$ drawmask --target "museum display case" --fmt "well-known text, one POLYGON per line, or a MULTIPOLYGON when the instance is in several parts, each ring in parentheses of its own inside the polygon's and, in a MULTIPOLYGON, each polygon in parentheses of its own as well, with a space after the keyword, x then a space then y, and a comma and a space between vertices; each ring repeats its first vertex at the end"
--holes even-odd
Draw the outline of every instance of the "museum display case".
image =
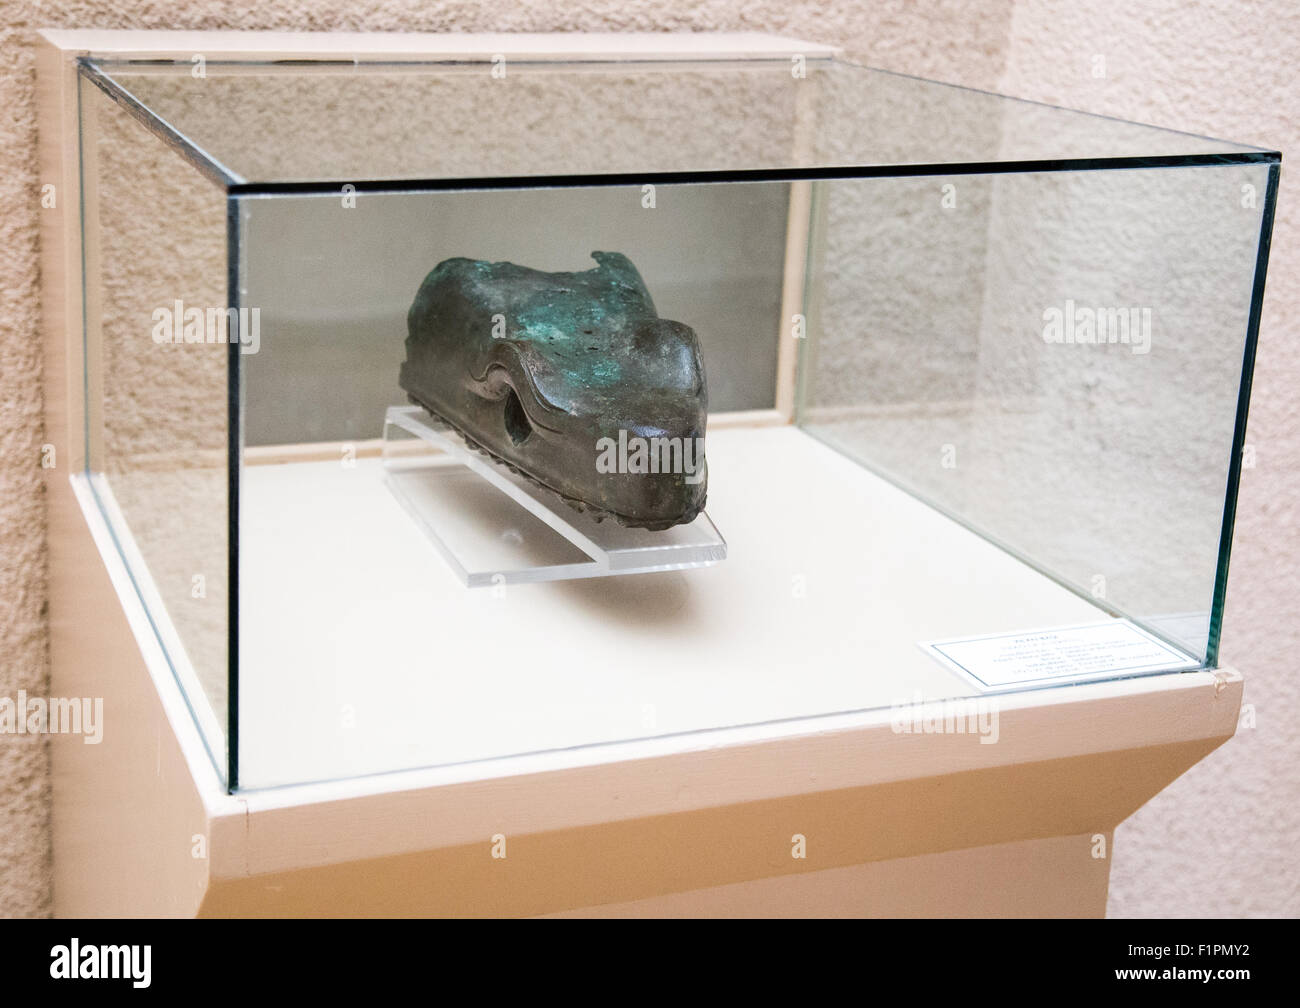
POLYGON ((873 70, 825 50, 721 60, 710 55, 476 59, 137 58, 88 54, 78 61, 84 366, 77 376, 85 480, 226 786, 238 791, 1148 674, 1215 668, 1279 155, 1247 147, 873 70), (622 509, 573 506, 616 485, 644 489, 652 478, 696 494, 669 528, 631 528, 622 509), (474 376, 466 420, 402 378, 419 325, 449 333, 429 372, 459 390, 474 376), (708 376, 706 400, 683 407, 641 364, 656 353, 698 355, 684 363, 708 376), (629 459, 626 439, 681 438, 687 479, 629 459), (694 334, 653 343, 625 301, 603 302, 574 277, 645 296, 637 310, 694 334), (417 291, 444 265, 462 260, 467 281, 417 320, 417 291), (538 302, 513 301, 525 270, 550 279, 538 302), (690 444, 707 446, 707 480, 690 481, 690 444), (674 426, 659 415, 696 408, 699 419, 674 426))

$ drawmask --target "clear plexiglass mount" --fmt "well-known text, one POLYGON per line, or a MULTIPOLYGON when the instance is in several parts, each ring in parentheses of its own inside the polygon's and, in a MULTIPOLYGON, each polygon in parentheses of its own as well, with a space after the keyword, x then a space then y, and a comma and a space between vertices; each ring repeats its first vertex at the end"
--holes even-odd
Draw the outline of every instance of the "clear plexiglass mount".
POLYGON ((83 256, 86 477, 228 786, 269 787, 972 695, 971 681, 928 656, 921 643, 1126 619, 1202 667, 1217 665, 1238 481, 1251 460, 1244 433, 1280 160, 1272 151, 930 82, 775 47, 769 57, 542 60, 438 57, 358 61, 86 57, 79 65, 83 256), (710 390, 708 515, 666 534, 591 525, 465 447, 407 401, 397 381, 412 296, 437 262, 459 256, 557 271, 588 269, 592 250, 622 251, 638 267, 660 313, 699 334, 710 390))
POLYGON ((557 494, 469 449, 455 431, 416 406, 394 406, 385 411, 384 456, 387 484, 468 587, 687 569, 715 564, 726 558, 726 543, 705 512, 693 521, 659 532, 623 527, 611 519, 599 521, 570 507, 557 494))

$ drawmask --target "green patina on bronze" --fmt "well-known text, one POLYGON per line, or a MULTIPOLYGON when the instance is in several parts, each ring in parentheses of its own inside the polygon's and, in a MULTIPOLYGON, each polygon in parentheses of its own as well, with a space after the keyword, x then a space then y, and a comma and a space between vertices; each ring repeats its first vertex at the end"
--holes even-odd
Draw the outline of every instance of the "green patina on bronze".
POLYGON ((641 276, 626 255, 593 251, 597 268, 579 272, 544 272, 508 263, 454 258, 439 263, 424 280, 408 314, 407 355, 398 379, 412 400, 455 427, 471 443, 600 518, 609 514, 625 525, 659 530, 695 519, 705 502, 707 480, 702 450, 707 410, 707 386, 696 334, 686 325, 659 317, 641 276), (597 465, 602 446, 621 440, 692 442, 695 469, 675 472, 607 472, 597 465))

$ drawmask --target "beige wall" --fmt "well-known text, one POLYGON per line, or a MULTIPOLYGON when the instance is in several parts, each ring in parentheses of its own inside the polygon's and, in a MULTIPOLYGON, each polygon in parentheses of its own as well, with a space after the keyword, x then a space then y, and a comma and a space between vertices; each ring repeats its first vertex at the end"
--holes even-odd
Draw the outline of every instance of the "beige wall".
MULTIPOLYGON (((234 28, 418 30, 768 30, 838 44, 872 65, 1289 151, 1300 129, 1293 112, 1295 67, 1300 65, 1300 10, 1286 0, 1269 0, 1248 13, 1236 2, 1191 3, 1181 0, 1072 4, 1050 0, 852 3, 833 0, 677 3, 667 0, 598 0, 581 11, 559 4, 493 0, 472 4, 403 0, 292 2, 245 15, 216 0, 194 0, 168 8, 136 1, 69 0, 58 14, 38 13, 35 0, 0 0, 0 198, 0 438, 0 695, 45 692, 43 505, 40 482, 41 370, 38 343, 36 235, 39 206, 29 31, 43 27, 234 28), (1097 55, 1106 57, 1106 76, 1092 76, 1097 55)), ((1300 743, 1284 719, 1300 699, 1300 689, 1286 659, 1300 644, 1293 603, 1300 585, 1300 523, 1292 478, 1300 464, 1300 414, 1292 404, 1300 373, 1300 348, 1292 338, 1300 305, 1294 251, 1299 225, 1284 179, 1262 329, 1250 440, 1259 463, 1244 476, 1223 656, 1244 671, 1255 723, 1132 818, 1117 834, 1109 911, 1117 915, 1296 915, 1300 910, 1292 849, 1300 816, 1300 743)), ((50 909, 45 754, 39 738, 4 736, 0 738, 0 915, 40 915, 50 909)))

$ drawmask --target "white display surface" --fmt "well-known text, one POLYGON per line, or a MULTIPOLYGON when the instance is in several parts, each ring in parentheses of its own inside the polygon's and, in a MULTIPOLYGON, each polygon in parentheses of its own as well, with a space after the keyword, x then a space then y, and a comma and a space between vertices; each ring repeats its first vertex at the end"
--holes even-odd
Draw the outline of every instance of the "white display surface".
POLYGON ((241 526, 240 785, 257 788, 968 695, 973 686, 920 651, 917 641, 1098 621, 1103 611, 793 427, 721 429, 709 435, 709 511, 728 534, 729 560, 716 568, 468 590, 385 487, 380 459, 245 467, 241 526))

